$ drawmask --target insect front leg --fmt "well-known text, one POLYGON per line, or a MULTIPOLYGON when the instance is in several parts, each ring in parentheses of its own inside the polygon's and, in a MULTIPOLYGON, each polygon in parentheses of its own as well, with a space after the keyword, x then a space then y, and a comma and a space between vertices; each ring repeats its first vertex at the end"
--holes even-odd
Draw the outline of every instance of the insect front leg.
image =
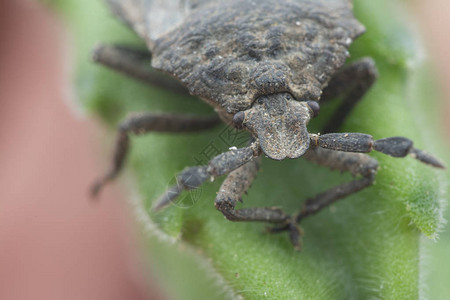
POLYGON ((215 202, 215 206, 229 221, 260 221, 272 223, 281 223, 285 221, 290 217, 280 209, 275 207, 261 207, 245 208, 237 210, 235 208, 238 201, 242 202, 242 196, 250 187, 259 169, 260 161, 259 159, 255 159, 242 166, 229 174, 223 183, 217 195, 215 202))
POLYGON ((320 102, 325 102, 333 99, 341 95, 344 97, 342 102, 333 115, 323 128, 324 133, 334 132, 338 130, 355 105, 359 102, 375 81, 378 74, 374 61, 370 58, 362 58, 345 67, 334 76, 323 91, 320 102))
POLYGON ((94 49, 92 56, 93 60, 98 63, 124 74, 127 75, 151 85, 160 87, 177 93, 183 95, 189 95, 188 90, 177 81, 156 72, 150 68, 151 54, 150 52, 134 49, 126 46, 116 45, 105 45, 101 44, 94 49))
POLYGON ((115 144, 115 148, 110 170, 106 174, 95 181, 91 188, 91 194, 94 198, 100 191, 105 184, 115 178, 121 170, 127 154, 129 146, 129 134, 139 135, 150 132, 193 132, 211 128, 219 124, 220 120, 217 116, 207 117, 169 114, 165 113, 141 113, 131 115, 119 125, 115 144))
POLYGON ((189 167, 185 169, 177 175, 177 184, 171 187, 157 200, 153 206, 153 210, 158 210, 170 204, 174 199, 180 195, 182 191, 198 188, 205 181, 209 178, 213 179, 220 176, 231 173, 235 170, 244 170, 248 177, 245 182, 237 183, 236 188, 240 190, 246 190, 249 186, 259 167, 259 160, 252 160, 260 155, 260 150, 257 142, 256 142, 247 147, 231 150, 223 153, 213 158, 208 164, 209 165, 189 167))

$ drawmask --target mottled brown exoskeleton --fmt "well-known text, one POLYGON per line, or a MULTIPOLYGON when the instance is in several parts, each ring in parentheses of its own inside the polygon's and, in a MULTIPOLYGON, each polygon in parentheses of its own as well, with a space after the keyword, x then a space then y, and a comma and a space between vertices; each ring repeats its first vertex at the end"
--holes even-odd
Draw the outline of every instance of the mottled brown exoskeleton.
MULTIPOLYGON (((154 208, 158 209, 168 204, 184 190, 196 188, 208 179, 228 174, 216 197, 215 206, 230 221, 261 221, 276 224, 272 232, 289 231, 292 243, 298 248, 300 244, 300 232, 298 224, 304 217, 315 213, 334 202, 373 184, 378 165, 377 161, 361 152, 378 151, 396 157, 411 156, 434 167, 443 168, 442 164, 432 156, 413 147, 412 141, 403 137, 393 137, 374 141, 370 135, 359 133, 334 133, 355 105, 376 80, 377 72, 372 58, 364 58, 345 66, 349 44, 366 30, 353 16, 351 0, 344 0, 107 0, 109 5, 117 16, 136 31, 146 41, 150 54, 118 46, 100 46, 95 50, 94 59, 100 63, 149 83, 197 96, 212 106, 222 121, 237 128, 249 131, 253 137, 249 146, 228 151, 213 158, 208 165, 185 168, 177 177, 178 182, 156 201, 154 208), (357 175, 361 178, 328 190, 306 201, 299 213, 292 216, 275 207, 235 209, 236 204, 250 186, 259 168, 261 154, 276 160, 304 157, 318 164, 357 175), (343 102, 324 128, 322 135, 307 133, 308 121, 319 114, 319 102, 329 101, 339 95, 343 95, 343 102), (170 75, 178 81, 156 76, 142 61, 151 57, 151 67, 170 75)), ((218 124, 220 119, 169 114, 147 113, 131 116, 119 125, 115 154, 111 170, 94 184, 92 192, 95 196, 104 185, 118 174, 126 156, 130 135, 154 131, 175 132, 203 130, 218 124)))

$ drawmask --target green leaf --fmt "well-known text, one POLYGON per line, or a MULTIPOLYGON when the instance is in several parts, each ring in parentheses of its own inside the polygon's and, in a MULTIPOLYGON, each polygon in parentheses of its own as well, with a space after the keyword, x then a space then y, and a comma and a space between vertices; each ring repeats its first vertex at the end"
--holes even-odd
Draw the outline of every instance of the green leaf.
MULTIPOLYGON (((206 184, 197 191, 184 193, 180 201, 157 214, 150 212, 151 203, 170 186, 176 174, 185 167, 207 159, 204 152, 212 146, 222 151, 226 150, 231 142, 223 126, 214 130, 190 135, 157 133, 132 139, 132 148, 127 167, 135 172, 138 218, 143 220, 150 232, 148 239, 150 258, 162 282, 172 297, 179 299, 213 299, 240 296, 246 299, 359 299, 376 298, 409 299, 423 296, 421 233, 434 240, 443 223, 441 199, 445 173, 419 163, 411 158, 400 159, 374 154, 381 166, 374 186, 335 204, 301 223, 305 233, 303 240, 304 248, 301 254, 293 250, 286 235, 269 235, 263 233, 265 225, 256 223, 230 223, 215 209, 213 203, 222 179, 206 184)), ((393 1, 384 0, 372 1, 358 0, 355 4, 355 13, 368 32, 351 47, 352 60, 367 55, 375 58, 380 74, 378 82, 351 114, 342 130, 368 133, 378 138, 400 135, 413 139, 416 146, 433 152, 437 149, 431 124, 435 96, 430 91, 427 68, 420 55, 421 47, 398 16, 400 11, 393 1)), ((198 99, 181 97, 170 92, 147 86, 90 63, 88 54, 97 42, 143 44, 97 1, 78 0, 54 1, 70 22, 77 48, 76 57, 77 74, 76 83, 80 102, 90 113, 103 119, 111 128, 130 111, 161 111, 212 114, 212 109, 198 99)), ((275 205, 291 212, 297 211, 305 199, 338 184, 352 180, 351 175, 334 172, 301 159, 279 162, 263 158, 262 170, 240 207, 275 205)), ((337 104, 324 107, 320 118, 323 122, 337 104)))

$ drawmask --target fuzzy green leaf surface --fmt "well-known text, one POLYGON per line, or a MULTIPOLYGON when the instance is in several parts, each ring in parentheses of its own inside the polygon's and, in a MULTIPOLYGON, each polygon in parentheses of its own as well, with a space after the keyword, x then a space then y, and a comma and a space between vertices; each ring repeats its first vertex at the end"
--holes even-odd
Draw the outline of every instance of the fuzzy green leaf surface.
MULTIPOLYGON (((154 200, 173 184, 175 175, 185 167, 207 161, 209 151, 224 151, 235 142, 224 125, 212 130, 194 134, 152 134, 132 138, 132 148, 127 165, 133 171, 141 201, 140 210, 160 235, 177 239, 177 243, 172 245, 153 237, 148 238, 151 258, 161 276, 162 284, 172 291, 168 293, 175 299, 213 299, 239 295, 245 299, 412 299, 420 296, 421 260, 420 252, 421 234, 433 239, 442 225, 441 184, 445 177, 443 172, 422 164, 411 158, 397 159, 377 154, 371 154, 379 160, 380 166, 375 185, 333 205, 301 223, 304 232, 302 253, 294 251, 286 235, 264 234, 265 225, 260 223, 233 223, 226 220, 214 207, 214 200, 223 178, 205 184, 197 191, 184 193, 179 202, 158 213, 151 212, 150 208, 154 200), (219 284, 209 284, 216 277, 222 278, 219 284)), ((355 1, 355 15, 367 27, 367 33, 357 40, 351 48, 351 60, 366 56, 375 58, 380 75, 378 81, 352 113, 341 131, 361 132, 373 135, 375 139, 392 136, 405 136, 413 140, 418 148, 434 151, 433 141, 428 135, 431 126, 422 115, 433 113, 426 110, 435 99, 419 99, 426 87, 420 74, 425 70, 419 54, 420 47, 407 29, 396 17, 396 2, 387 0, 369 1, 355 1)), ((206 115, 215 113, 210 107, 194 97, 182 97, 167 91, 145 85, 90 63, 90 51, 97 42, 143 45, 136 36, 110 14, 101 1, 74 0, 54 1, 72 26, 76 48, 76 85, 80 102, 92 115, 103 119, 113 132, 116 124, 131 111, 163 111, 206 115)), ((331 171, 302 159, 279 161, 263 159, 262 168, 240 207, 279 206, 291 213, 298 211, 305 199, 336 185, 353 180, 350 175, 331 171)), ((313 133, 337 105, 331 104, 322 108, 321 116, 309 127, 313 133)), ((105 146, 106 158, 113 149, 105 146)))

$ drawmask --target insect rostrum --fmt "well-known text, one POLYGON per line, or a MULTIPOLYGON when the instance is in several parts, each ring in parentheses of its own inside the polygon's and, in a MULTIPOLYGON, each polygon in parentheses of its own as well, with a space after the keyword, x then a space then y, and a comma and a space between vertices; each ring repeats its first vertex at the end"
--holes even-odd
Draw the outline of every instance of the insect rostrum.
MULTIPOLYGON (((215 157, 206 165, 186 168, 177 177, 177 184, 172 187, 155 202, 154 208, 159 209, 170 203, 184 190, 197 188, 208 179, 227 175, 216 197, 215 206, 228 219, 234 221, 261 221, 275 224, 272 232, 289 231, 292 243, 296 248, 300 247, 300 230, 297 224, 305 217, 315 213, 334 202, 373 184, 378 165, 376 160, 362 153, 374 150, 396 157, 410 155, 423 162, 438 168, 444 167, 435 157, 413 147, 412 141, 403 137, 394 137, 374 141, 370 135, 359 133, 335 133, 352 109, 374 83, 377 76, 376 66, 371 58, 364 58, 345 65, 350 43, 364 32, 364 27, 353 17, 351 1, 312 0, 214 1, 169 1, 164 4, 153 0, 107 0, 113 11, 145 40, 150 53, 144 54, 135 50, 116 46, 102 46, 96 49, 94 57, 98 62, 146 82, 197 96, 212 106, 222 121, 236 128, 249 131, 253 137, 248 147, 230 150, 215 157), (235 209, 236 204, 250 186, 258 171, 262 154, 276 160, 302 157, 329 168, 349 172, 361 178, 328 190, 306 201, 299 213, 290 215, 278 208, 262 207, 235 209), (308 132, 307 127, 310 120, 318 115, 321 103, 331 100, 342 95, 343 102, 324 127, 321 135, 308 132), (151 57, 152 67, 170 75, 181 84, 154 76, 142 62, 142 57, 151 57)), ((119 174, 127 152, 130 134, 140 134, 155 131, 169 132, 196 131, 210 128, 219 123, 217 118, 155 113, 132 115, 120 124, 114 157, 111 170, 94 184, 91 194, 96 195, 104 185, 119 174)))

